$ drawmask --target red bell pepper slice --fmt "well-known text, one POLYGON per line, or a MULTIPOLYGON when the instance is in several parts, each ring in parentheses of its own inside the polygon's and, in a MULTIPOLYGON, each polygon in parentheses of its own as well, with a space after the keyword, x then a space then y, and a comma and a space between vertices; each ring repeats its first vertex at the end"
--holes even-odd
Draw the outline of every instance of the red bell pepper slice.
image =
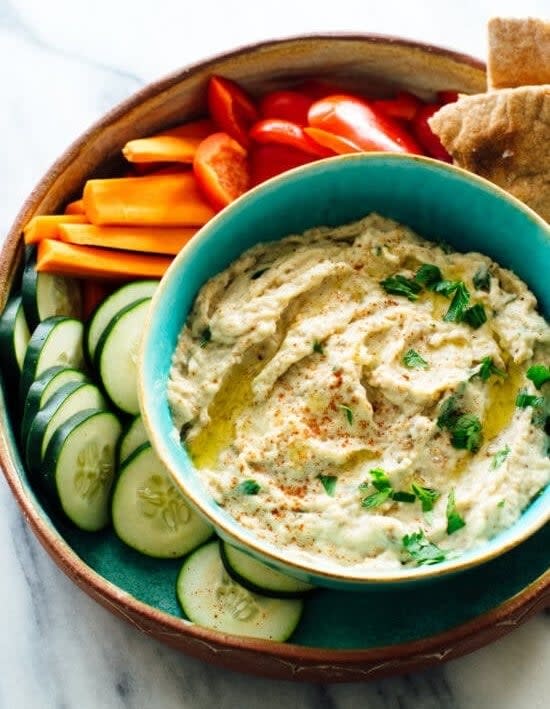
POLYGON ((428 123, 428 119, 441 108, 441 104, 427 104, 419 110, 412 123, 412 129, 415 136, 427 155, 436 159, 446 162, 452 162, 451 157, 441 143, 438 136, 433 133, 428 123))
POLYGON ((307 125, 307 115, 313 99, 300 92, 294 91, 274 91, 263 97, 260 103, 260 113, 263 118, 275 118, 289 121, 301 126, 307 125))
POLYGON ((379 110, 374 109, 364 101, 350 95, 331 95, 316 102, 311 106, 308 116, 308 120, 311 127, 318 128, 340 136, 347 139, 364 151, 379 151, 422 154, 421 148, 407 131, 396 121, 379 110))
POLYGON ((207 98, 210 115, 220 130, 226 133, 245 147, 248 145, 248 129, 258 118, 258 111, 251 99, 235 82, 218 76, 214 76, 209 79, 207 98))
POLYGON ((286 171, 309 163, 316 160, 313 156, 291 147, 282 145, 272 144, 259 144, 252 147, 250 154, 250 162, 251 184, 257 185, 269 179, 286 171))
POLYGON ((322 146, 310 138, 299 125, 286 120, 276 119, 264 119, 254 124, 251 129, 249 134, 252 140, 261 143, 275 143, 292 147, 319 158, 326 157, 333 155, 333 151, 322 146))
POLYGON ((442 105, 445 105, 449 103, 453 103, 457 101, 459 97, 458 91, 447 90, 437 91, 437 102, 442 105))
POLYGON ((318 128, 307 127, 303 130, 307 135, 321 145, 337 154, 347 154, 351 153, 362 152, 361 148, 360 148, 351 141, 345 138, 318 128))
POLYGON ((411 93, 406 91, 399 91, 395 97, 390 99, 371 100, 370 104, 373 109, 379 109, 389 116, 393 118, 409 121, 413 119, 418 110, 424 104, 418 97, 411 93))
POLYGON ((199 144, 194 159, 193 168, 197 183, 214 209, 218 210, 223 208, 242 194, 249 188, 250 180, 247 159, 247 151, 235 140, 225 133, 220 132, 210 135, 199 144))

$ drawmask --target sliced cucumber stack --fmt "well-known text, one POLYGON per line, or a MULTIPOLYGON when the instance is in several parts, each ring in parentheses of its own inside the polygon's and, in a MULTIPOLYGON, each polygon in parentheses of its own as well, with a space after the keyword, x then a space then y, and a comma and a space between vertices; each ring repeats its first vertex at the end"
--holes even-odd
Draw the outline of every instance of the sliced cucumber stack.
POLYGON ((31 472, 35 473, 39 471, 50 439, 58 428, 73 415, 85 409, 105 409, 106 403, 104 397, 96 386, 87 382, 72 381, 64 385, 49 399, 41 410, 36 415, 29 429, 26 444, 26 458, 28 466, 31 472))
POLYGON ((119 538, 134 549, 148 556, 160 558, 176 558, 184 555, 205 542, 213 533, 212 527, 193 511, 173 484, 166 469, 149 443, 145 443, 134 452, 120 470, 113 495, 112 506, 112 514, 114 529, 119 538))
POLYGON ((21 427, 21 439, 24 446, 31 425, 36 415, 54 393, 56 393, 61 387, 70 382, 82 382, 87 381, 87 376, 81 371, 73 368, 69 368, 61 366, 55 366, 42 373, 32 384, 29 389, 25 402, 21 427))
POLYGON ((38 272, 36 268, 36 263, 33 250, 26 262, 22 280, 22 298, 25 314, 30 328, 34 329, 41 321, 53 316, 64 316, 80 318, 82 313, 82 302, 81 287, 78 280, 64 276, 38 272))
POLYGON ((149 307, 152 298, 144 298, 125 307, 114 316, 99 339, 96 349, 94 363, 104 388, 113 403, 122 411, 134 415, 139 414, 139 407, 137 385, 137 373, 136 368, 142 334, 149 307))
POLYGON ((178 599, 186 616, 199 625, 222 632, 283 642, 288 639, 298 625, 303 609, 303 601, 296 599, 276 599, 254 594, 235 582, 226 572, 220 556, 218 542, 212 542, 203 546, 190 555, 184 563, 178 577, 176 589, 178 599))
POLYGON ((225 542, 220 541, 220 554, 227 573, 238 583, 255 593, 277 598, 296 598, 304 596, 313 590, 314 586, 294 578, 275 570, 225 542))
POLYGON ((7 379, 18 381, 20 376, 30 336, 29 330, 22 305, 22 299, 20 295, 13 297, 8 301, 0 319, 0 359, 4 373, 7 379))
POLYGON ((46 480, 68 518, 78 527, 87 531, 96 531, 105 527, 110 521, 109 508, 110 495, 115 469, 115 451, 121 428, 119 421, 113 413, 99 410, 87 409, 72 416, 55 432, 47 448, 43 468, 46 480))
POLYGON ((101 302, 91 316, 87 330, 86 337, 86 349, 91 363, 94 361, 96 348, 101 336, 113 318, 124 308, 132 303, 142 299, 152 297, 158 285, 158 280, 141 280, 124 285, 101 302))
POLYGON ((133 452, 139 447, 148 441, 148 436, 143 423, 141 416, 139 415, 133 419, 120 437, 118 455, 119 466, 122 466, 133 452))
POLYGON ((81 321, 71 318, 60 316, 55 316, 45 320, 38 325, 32 334, 27 347, 23 363, 20 387, 20 398, 23 405, 31 384, 48 368, 59 365, 82 369, 84 364, 82 347, 83 325, 81 321))

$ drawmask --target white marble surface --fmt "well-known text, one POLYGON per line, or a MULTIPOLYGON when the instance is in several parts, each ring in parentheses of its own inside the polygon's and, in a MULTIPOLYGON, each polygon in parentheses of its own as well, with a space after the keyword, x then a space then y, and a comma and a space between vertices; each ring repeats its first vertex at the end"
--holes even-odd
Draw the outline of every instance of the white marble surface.
MULTIPOLYGON (((550 16, 550 0, 474 0, 448 1, 340 0, 336 2, 227 0, 155 0, 0 0, 0 233, 4 235, 23 200, 52 160, 78 135, 109 108, 142 85, 193 60, 258 39, 303 32, 345 30, 377 32, 424 40, 485 57, 485 21, 493 14, 550 16)), ((546 707, 550 689, 550 615, 538 616, 500 642, 440 668, 365 685, 298 685, 247 677, 222 671, 181 655, 138 633, 92 602, 58 571, 28 530, 2 477, 0 485, 0 606, 3 610, 0 646, 0 709, 36 709, 211 708, 295 707, 341 709, 362 706, 368 709, 449 708, 512 709, 546 707)))

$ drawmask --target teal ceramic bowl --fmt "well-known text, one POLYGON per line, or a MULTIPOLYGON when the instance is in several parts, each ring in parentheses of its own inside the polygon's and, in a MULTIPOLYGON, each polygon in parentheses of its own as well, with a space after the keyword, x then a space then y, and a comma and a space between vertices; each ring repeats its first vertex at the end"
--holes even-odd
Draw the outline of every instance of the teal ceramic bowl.
POLYGON ((139 381, 142 414, 152 442, 179 488, 225 539, 278 569, 315 584, 344 589, 383 588, 437 578, 472 567, 510 550, 547 523, 550 516, 550 487, 530 506, 513 526, 487 542, 457 558, 435 565, 374 574, 335 565, 326 560, 309 566, 285 550, 268 543, 240 525, 213 501, 194 469, 172 423, 166 393, 169 370, 179 334, 199 288, 257 242, 273 240, 319 225, 340 225, 358 219, 373 211, 402 222, 429 240, 444 240, 460 251, 480 251, 518 274, 535 293, 544 316, 550 315, 550 228, 540 217, 491 183, 457 168, 425 158, 381 153, 336 157, 293 170, 249 192, 209 222, 179 254, 160 283, 153 300, 142 347, 139 381))

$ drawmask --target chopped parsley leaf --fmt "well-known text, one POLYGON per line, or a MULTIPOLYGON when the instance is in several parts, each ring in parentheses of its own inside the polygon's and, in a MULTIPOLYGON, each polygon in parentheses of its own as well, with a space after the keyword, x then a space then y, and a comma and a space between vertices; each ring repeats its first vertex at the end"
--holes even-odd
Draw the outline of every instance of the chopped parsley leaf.
POLYGON ((362 507, 367 508, 373 508, 379 506, 385 502, 390 496, 391 492, 391 488, 376 492, 364 498, 361 503, 362 507))
POLYGON ((490 288, 490 275, 486 265, 481 265, 474 275, 472 281, 475 288, 482 291, 489 292, 490 288))
POLYGON ((245 479, 236 486, 235 489, 237 492, 246 495, 254 495, 258 494, 261 488, 259 484, 253 479, 245 479))
POLYGON ((450 430, 451 434, 451 442, 453 446, 458 449, 466 449, 474 454, 480 448, 483 438, 481 422, 476 415, 467 413, 460 416, 455 422, 450 430))
POLYGON ((330 496, 334 496, 337 480, 337 476, 331 475, 323 475, 319 474, 318 477, 326 493, 330 496))
POLYGON ((486 381, 493 375, 503 377, 503 378, 507 376, 507 373, 494 365, 491 357, 487 356, 482 359, 479 369, 469 378, 473 379, 478 376, 479 376, 482 381, 486 381))
POLYGON ((456 505, 454 488, 449 493, 446 510, 447 522, 447 534, 451 535, 455 532, 464 527, 466 523, 457 510, 456 505))
POLYGON ((439 563, 445 560, 446 556, 445 552, 427 539, 424 535, 423 531, 419 531, 402 537, 402 543, 404 550, 409 556, 411 560, 416 561, 417 565, 421 565, 425 564, 430 565, 439 563))
POLYGON ((345 414, 348 422, 351 426, 353 423, 353 413, 352 409, 348 406, 344 404, 340 404, 339 407, 345 414))
POLYGON ((457 289, 461 282, 459 281, 442 280, 433 284, 432 284, 430 289, 434 292, 442 295, 446 297, 450 297, 457 289))
POLYGON ((200 335, 199 345, 201 348, 205 348, 210 341, 212 336, 211 331, 209 327, 205 327, 207 328, 204 328, 200 335))
POLYGON ((506 459, 510 452, 510 448, 507 444, 505 447, 496 453, 493 457, 491 464, 491 469, 495 470, 501 466, 506 459))
POLYGON ((550 380, 550 368, 544 365, 540 364, 530 366, 526 374, 527 378, 531 380, 534 384, 537 389, 540 390, 543 384, 550 380))
POLYGON ((414 280, 421 285, 428 287, 442 280, 442 275, 440 270, 436 265, 424 263, 420 266, 415 275, 414 280))
POLYGON ((380 284, 388 294, 402 295, 415 302, 418 298, 418 293, 422 290, 422 286, 413 279, 409 279, 402 275, 398 274, 387 278, 380 282, 380 284))
POLYGON ((469 301, 470 297, 469 293, 464 283, 460 281, 457 283, 451 303, 447 312, 442 319, 447 322, 460 322, 463 317, 464 311, 469 301))
POLYGON ((394 491, 391 495, 392 500, 397 501, 395 502, 414 503, 416 500, 416 495, 413 493, 405 491, 394 491))
POLYGON ((421 503, 423 512, 428 512, 432 510, 435 503, 440 496, 440 493, 434 489, 421 486, 415 483, 412 483, 412 491, 418 498, 421 503))
POLYGON ((251 277, 252 280, 255 280, 261 277, 264 273, 268 271, 270 269, 267 267, 260 269, 253 273, 251 277))
POLYGON ((453 394, 444 400, 440 408, 437 420, 437 426, 440 428, 451 428, 462 414, 460 407, 460 398, 457 394, 453 394))
POLYGON ((415 368, 428 369, 429 365, 427 361, 417 352, 413 349, 409 349, 402 357, 402 362, 406 367, 411 368, 415 368))
POLYGON ((483 305, 478 303, 467 309, 463 312, 462 320, 472 327, 473 329, 477 329, 483 325, 487 320, 487 316, 483 305))
POLYGON ((324 348, 322 344, 317 340, 314 340, 312 347, 313 352, 323 355, 324 353, 324 348))
POLYGON ((544 405, 544 397, 530 394, 523 390, 518 392, 516 399, 516 406, 520 408, 525 408, 529 406, 536 407, 540 407, 544 405))
POLYGON ((497 508, 503 508, 505 504, 506 500, 504 498, 497 503, 497 508))

